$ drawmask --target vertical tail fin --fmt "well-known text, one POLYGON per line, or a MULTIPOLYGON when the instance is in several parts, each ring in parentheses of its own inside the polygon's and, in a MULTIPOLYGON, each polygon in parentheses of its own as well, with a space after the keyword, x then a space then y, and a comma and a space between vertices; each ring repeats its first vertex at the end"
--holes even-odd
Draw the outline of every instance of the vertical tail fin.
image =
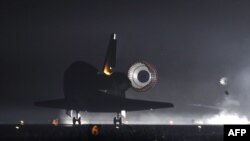
POLYGON ((116 51, 117 37, 115 33, 111 34, 111 35, 107 51, 103 67, 103 73, 107 75, 111 75, 112 73, 112 69, 115 67, 116 63, 116 51))

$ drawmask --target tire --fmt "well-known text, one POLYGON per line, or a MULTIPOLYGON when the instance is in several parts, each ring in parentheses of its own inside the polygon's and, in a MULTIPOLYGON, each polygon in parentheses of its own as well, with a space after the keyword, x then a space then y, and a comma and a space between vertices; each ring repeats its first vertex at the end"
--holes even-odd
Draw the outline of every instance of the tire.
POLYGON ((77 118, 73 117, 73 125, 76 125, 76 119, 77 118))
POLYGON ((78 122, 80 126, 81 124, 81 118, 82 117, 78 118, 78 122))

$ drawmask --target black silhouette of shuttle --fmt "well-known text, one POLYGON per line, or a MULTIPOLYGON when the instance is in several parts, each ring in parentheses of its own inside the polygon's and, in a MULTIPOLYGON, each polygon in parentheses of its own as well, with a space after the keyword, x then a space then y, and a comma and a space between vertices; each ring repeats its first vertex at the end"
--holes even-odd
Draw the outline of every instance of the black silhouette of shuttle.
MULTIPOLYGON (((131 66, 127 74, 123 72, 119 72, 113 71, 116 65, 116 45, 117 39, 116 34, 112 34, 110 39, 109 44, 104 63, 102 70, 100 71, 95 67, 83 61, 77 61, 73 63, 68 67, 64 73, 64 81, 63 85, 64 91, 64 98, 46 101, 36 102, 35 105, 37 106, 55 108, 66 109, 66 114, 73 118, 73 122, 74 126, 77 122, 81 125, 81 117, 78 116, 80 111, 97 112, 113 112, 118 113, 122 110, 130 111, 145 110, 160 108, 169 108, 174 106, 170 103, 149 101, 130 99, 126 98, 125 93, 131 86, 134 90, 141 91, 145 91, 151 88, 155 85, 156 79, 156 71, 152 65, 147 62, 143 60, 135 63, 131 66), (76 113, 74 117, 73 115, 74 111, 76 113)), ((114 124, 122 123, 120 114, 117 114, 117 117, 114 118, 114 124)))

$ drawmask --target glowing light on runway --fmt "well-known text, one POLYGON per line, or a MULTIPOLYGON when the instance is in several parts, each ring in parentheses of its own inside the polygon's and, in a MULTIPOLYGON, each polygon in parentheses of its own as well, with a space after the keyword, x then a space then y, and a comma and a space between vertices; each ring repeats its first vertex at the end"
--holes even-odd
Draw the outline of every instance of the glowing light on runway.
MULTIPOLYGON (((218 111, 213 114, 207 114, 201 115, 193 114, 185 115, 185 117, 182 113, 162 112, 158 110, 150 111, 152 110, 145 110, 145 112, 130 112, 123 120, 123 124, 136 125, 134 124, 141 125, 183 125, 183 124, 200 126, 210 124, 208 125, 237 124, 249 124, 250 122, 247 116, 239 112, 240 103, 236 100, 229 96, 224 98, 223 102, 218 105, 213 105, 211 106, 198 104, 188 105, 190 106, 214 109, 218 111)), ((116 113, 99 113, 81 112, 81 124, 113 124, 113 119, 116 115, 116 113)), ((62 111, 60 120, 63 124, 67 124, 72 125, 72 118, 71 118, 65 114, 65 111, 62 111)))
POLYGON ((51 124, 55 126, 57 126, 59 123, 59 119, 52 119, 52 120, 51 124))
MULTIPOLYGON (((139 115, 135 113, 130 113, 128 117, 127 115, 126 121, 124 118, 123 123, 124 124, 128 124, 132 125, 136 124, 141 125, 158 125, 156 124, 163 125, 180 125, 184 124, 191 125, 195 125, 199 126, 204 125, 212 125, 233 124, 249 124, 250 122, 250 121, 246 116, 240 115, 236 113, 230 113, 225 111, 219 112, 221 113, 210 115, 203 115, 203 117, 199 118, 196 116, 188 116, 184 117, 180 114, 174 114, 176 115, 170 114, 163 115, 158 116, 153 113, 143 113, 139 115)), ((115 115, 115 113, 111 114, 103 113, 98 114, 94 113, 90 113, 87 115, 82 114, 81 122, 83 125, 88 124, 113 124, 113 118, 115 115)), ((60 120, 63 124, 72 125, 72 118, 62 114, 60 120)))
POLYGON ((93 136, 94 134, 96 137, 99 133, 99 127, 96 125, 95 125, 91 128, 91 132, 93 136))
POLYGON ((174 123, 173 119, 172 121, 171 119, 169 122, 170 125, 173 125, 174 123))
POLYGON ((236 113, 228 113, 224 111, 220 113, 220 114, 212 116, 212 117, 207 119, 206 122, 208 124, 249 124, 249 122, 250 122, 246 116, 240 116, 236 113))
POLYGON ((20 120, 20 125, 24 125, 24 121, 22 120, 20 120))
POLYGON ((194 125, 195 124, 201 125, 204 124, 204 121, 200 120, 196 120, 198 121, 194 121, 194 125))
POLYGON ((126 111, 124 110, 121 111, 121 116, 124 118, 126 118, 126 111))

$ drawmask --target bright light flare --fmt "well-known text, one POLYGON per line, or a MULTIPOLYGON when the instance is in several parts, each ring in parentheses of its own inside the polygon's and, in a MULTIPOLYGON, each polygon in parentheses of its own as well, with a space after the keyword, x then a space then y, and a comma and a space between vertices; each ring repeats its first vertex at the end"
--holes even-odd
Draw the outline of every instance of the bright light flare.
POLYGON ((228 78, 226 77, 222 77, 219 82, 220 82, 221 85, 226 86, 228 83, 228 78))
POLYGON ((55 126, 57 126, 59 123, 59 119, 52 119, 52 120, 51 124, 55 126))
POLYGON ((170 125, 173 125, 174 123, 173 119, 172 121, 171 119, 169 122, 170 125))
POLYGON ((99 134, 99 129, 97 125, 94 125, 91 129, 91 130, 92 135, 96 135, 95 136, 99 134))
POLYGON ((20 124, 23 125, 24 125, 24 121, 22 120, 20 120, 20 124))
POLYGON ((109 77, 112 73, 112 72, 109 66, 105 65, 104 70, 103 69, 104 74, 108 75, 109 77))
POLYGON ((125 110, 121 110, 121 116, 124 118, 126 118, 126 111, 125 110))
POLYGON ((211 116, 213 117, 207 119, 206 122, 208 124, 249 124, 249 122, 250 122, 246 116, 239 116, 238 114, 234 113, 230 114, 232 113, 228 113, 224 111, 219 114, 214 116, 211 116))
POLYGON ((196 120, 198 121, 194 121, 194 125, 195 124, 201 125, 205 123, 201 120, 196 120))

